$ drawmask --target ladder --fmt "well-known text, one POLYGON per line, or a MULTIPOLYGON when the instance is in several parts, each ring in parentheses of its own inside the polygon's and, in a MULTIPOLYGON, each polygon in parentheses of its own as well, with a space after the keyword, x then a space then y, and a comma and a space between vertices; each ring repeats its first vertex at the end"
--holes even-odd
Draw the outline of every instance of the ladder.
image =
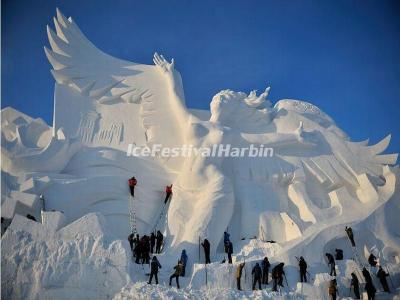
POLYGON ((353 259, 357 264, 361 270, 364 268, 368 269, 369 272, 370 270, 370 268, 368 267, 366 267, 366 265, 362 263, 362 261, 359 255, 356 247, 352 247, 353 257, 353 259))
MULTIPOLYGON (((358 267, 358 271, 356 268, 354 271, 359 277, 362 281, 364 278, 362 271, 364 267, 369 273, 370 274, 372 274, 370 266, 363 263, 358 253, 358 251, 357 247, 352 247, 350 239, 348 239, 352 250, 353 258, 353 259, 358 267)), ((371 276, 371 277, 373 281, 373 276, 371 276)))
POLYGON ((154 232, 157 228, 161 220, 165 214, 167 210, 167 207, 168 203, 164 204, 162 209, 159 215, 156 223, 151 231, 152 232, 154 232))
POLYGON ((136 218, 136 213, 134 207, 134 197, 130 195, 129 196, 128 200, 129 202, 129 217, 130 229, 131 233, 136 234, 138 233, 137 229, 136 218))

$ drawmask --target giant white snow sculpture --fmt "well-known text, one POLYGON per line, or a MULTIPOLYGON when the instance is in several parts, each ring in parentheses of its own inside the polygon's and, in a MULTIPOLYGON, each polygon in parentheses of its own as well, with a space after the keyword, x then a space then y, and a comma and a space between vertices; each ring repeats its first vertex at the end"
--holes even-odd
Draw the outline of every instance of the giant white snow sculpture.
MULTIPOLYGON (((326 272, 324 253, 344 248, 345 260, 338 263, 338 280, 341 293, 348 292, 350 272, 356 272, 361 280, 360 272, 370 251, 374 251, 386 267, 391 267, 394 285, 398 287, 400 247, 397 230, 400 207, 399 168, 395 165, 398 154, 381 154, 389 145, 390 135, 376 145, 368 146, 368 141, 354 143, 337 127, 332 119, 312 104, 296 100, 280 100, 274 106, 267 100, 268 88, 258 96, 254 90, 248 94, 224 89, 212 98, 210 111, 188 109, 185 105, 182 81, 173 64, 155 53, 153 65, 138 64, 117 59, 102 52, 87 40, 74 22, 58 12, 54 20, 56 33, 48 26, 48 35, 51 49, 44 48, 55 78, 54 119, 52 127, 11 108, 1 110, 2 140, 2 287, 2 297, 12 299, 56 298, 60 299, 83 298, 109 299, 121 290, 115 297, 168 297, 187 298, 188 293, 134 282, 147 280, 146 271, 131 262, 129 245, 126 238, 129 233, 129 193, 127 179, 134 175, 138 179, 133 202, 139 234, 148 234, 155 226, 166 234, 167 244, 163 253, 158 255, 162 265, 160 281, 167 282, 177 254, 185 247, 189 256, 188 277, 182 279, 183 286, 191 286, 190 294, 198 298, 268 297, 274 300, 277 295, 266 289, 259 295, 232 290, 235 285, 233 266, 216 262, 206 267, 198 262, 198 239, 210 239, 214 262, 221 259, 223 231, 228 228, 234 247, 233 264, 246 260, 247 275, 253 264, 268 255, 272 264, 285 261, 288 280, 293 286, 298 279, 296 256, 304 255, 315 278, 314 284, 298 284, 296 292, 312 299, 325 299, 330 276, 326 272), (127 149, 157 145, 166 149, 189 145, 197 149, 212 149, 217 144, 232 156, 207 155, 166 157, 128 156, 127 149), (163 206, 164 186, 174 183, 174 193, 165 218, 157 219, 163 206), (259 149, 273 149, 273 155, 265 157, 251 154, 249 148, 242 158, 232 149, 246 149, 252 145, 259 149), (351 248, 344 232, 345 225, 351 225, 355 232, 357 248, 351 248), (206 275, 215 297, 204 289, 206 275), (25 219, 26 214, 32 214, 40 223, 25 219)), ((251 283, 244 275, 243 289, 251 289, 251 283)))
POLYGON ((133 63, 117 59, 98 50, 82 33, 74 21, 58 12, 55 21, 56 34, 48 26, 48 36, 52 50, 45 48, 46 55, 53 67, 52 73, 56 81, 55 118, 55 130, 62 126, 68 134, 80 136, 82 143, 92 146, 107 146, 125 151, 128 143, 135 141, 136 145, 148 145, 159 144, 163 147, 176 147, 184 144, 199 147, 211 147, 216 144, 247 147, 251 144, 272 147, 274 151, 273 157, 206 157, 201 155, 157 160, 168 169, 177 174, 174 181, 175 193, 169 209, 167 226, 171 246, 177 246, 186 243, 193 246, 197 244, 199 237, 209 239, 212 245, 219 245, 224 229, 229 228, 235 239, 256 236, 285 242, 302 236, 309 227, 319 227, 321 222, 351 222, 354 217, 354 211, 373 206, 388 199, 393 193, 395 184, 391 170, 383 166, 396 164, 397 154, 379 155, 389 144, 390 136, 373 146, 368 146, 366 142, 354 143, 337 127, 332 119, 312 104, 295 100, 280 100, 273 107, 267 99, 268 89, 258 96, 254 90, 248 94, 225 89, 214 96, 210 105, 211 115, 208 121, 186 109, 182 81, 174 65, 157 54, 153 55, 155 66, 133 63), (135 107, 136 113, 130 116, 121 112, 130 105, 135 107), (102 124, 100 119, 112 119, 102 124), (72 113, 64 113, 67 106, 72 113))

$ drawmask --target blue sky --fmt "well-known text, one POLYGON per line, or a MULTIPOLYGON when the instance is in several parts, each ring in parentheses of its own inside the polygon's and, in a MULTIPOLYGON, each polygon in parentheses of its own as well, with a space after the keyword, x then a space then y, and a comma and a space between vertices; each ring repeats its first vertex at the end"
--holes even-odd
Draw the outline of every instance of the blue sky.
POLYGON ((354 1, 350 0, 322 1, 170 1, 106 1, 2 0, 1 20, 2 48, 2 107, 11 106, 34 117, 41 117, 51 124, 52 120, 54 81, 49 71, 50 67, 44 54, 43 46, 48 45, 45 26, 51 23, 57 6, 67 16, 72 16, 89 39, 97 46, 108 54, 131 61, 150 64, 153 52, 157 51, 176 60, 176 67, 182 74, 188 106, 194 108, 208 108, 212 96, 220 90, 228 88, 247 92, 253 89, 263 90, 269 84, 271 88, 270 99, 274 102, 283 98, 294 98, 311 102, 333 117, 339 126, 355 141, 370 138, 371 142, 375 142, 392 132, 392 142, 388 152, 400 152, 400 1, 354 1))

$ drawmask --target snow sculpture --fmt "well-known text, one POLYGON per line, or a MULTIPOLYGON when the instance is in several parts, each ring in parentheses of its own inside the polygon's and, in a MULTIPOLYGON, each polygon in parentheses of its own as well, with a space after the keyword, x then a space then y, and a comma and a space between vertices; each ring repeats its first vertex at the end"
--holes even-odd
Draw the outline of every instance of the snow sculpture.
POLYGON ((94 139, 111 142, 117 135, 115 145, 121 149, 134 139, 141 140, 140 144, 160 144, 164 147, 174 147, 186 144, 198 147, 211 147, 216 144, 247 147, 251 144, 273 147, 274 156, 270 158, 259 158, 243 157, 237 158, 192 156, 160 159, 167 169, 178 173, 174 184, 175 194, 168 211, 168 230, 171 246, 178 246, 184 243, 194 246, 200 237, 209 239, 212 245, 219 245, 224 230, 228 227, 236 238, 257 236, 262 230, 266 237, 275 237, 279 226, 284 241, 300 237, 306 229, 319 223, 340 216, 344 220, 350 218, 344 207, 359 207, 387 199, 389 195, 382 193, 380 188, 386 184, 387 172, 383 172, 383 166, 396 164, 397 154, 378 155, 387 148, 391 136, 374 146, 368 146, 366 142, 354 143, 337 127, 332 119, 313 104, 296 100, 281 100, 273 106, 267 99, 269 88, 259 95, 254 91, 247 93, 224 90, 215 95, 210 104, 211 116, 208 121, 201 119, 186 108, 182 81, 173 61, 169 62, 161 55, 154 54, 154 66, 123 61, 101 52, 86 38, 72 19, 67 19, 57 10, 57 17, 54 21, 56 32, 48 27, 48 34, 51 50, 45 47, 46 54, 53 67, 52 73, 56 81, 56 98, 64 93, 75 93, 82 103, 87 101, 89 107, 102 112, 124 105, 140 107, 140 113, 135 112, 136 124, 132 125, 123 120, 120 125, 114 124, 108 129, 94 133, 93 127, 98 117, 92 117, 88 127, 83 120, 78 130, 84 143, 94 139), (144 139, 139 130, 120 136, 122 128, 137 127, 138 122, 142 123, 144 139))
POLYGON ((100 51, 86 38, 72 19, 66 19, 59 10, 54 20, 56 33, 48 26, 47 31, 51 49, 45 48, 45 52, 53 68, 52 73, 56 81, 55 92, 54 124, 52 129, 39 119, 34 120, 9 108, 2 111, 2 179, 2 199, 3 216, 10 220, 15 213, 30 214, 40 218, 40 204, 35 194, 45 191, 49 209, 62 210, 67 224, 90 212, 102 212, 112 225, 114 232, 123 238, 128 232, 126 177, 139 174, 138 199, 139 231, 147 231, 155 224, 162 196, 161 186, 174 181, 174 196, 168 211, 167 227, 168 241, 173 248, 196 246, 199 238, 208 238, 216 252, 224 230, 228 227, 233 239, 258 236, 283 242, 305 238, 306 232, 323 230, 322 223, 338 220, 343 224, 354 220, 350 210, 370 211, 391 197, 395 190, 396 178, 390 166, 396 164, 397 154, 381 154, 390 143, 390 135, 374 146, 368 146, 368 142, 352 142, 331 118, 314 105, 303 101, 283 99, 274 105, 267 99, 269 88, 259 95, 254 91, 247 93, 224 90, 214 96, 210 104, 210 112, 190 110, 186 107, 182 81, 173 61, 169 62, 158 54, 154 54, 154 65, 137 64, 112 57, 100 51), (227 157, 209 156, 138 158, 127 157, 125 153, 130 143, 139 146, 159 144, 166 148, 188 145, 207 148, 217 145, 236 147, 260 146, 273 148, 273 157, 227 157))

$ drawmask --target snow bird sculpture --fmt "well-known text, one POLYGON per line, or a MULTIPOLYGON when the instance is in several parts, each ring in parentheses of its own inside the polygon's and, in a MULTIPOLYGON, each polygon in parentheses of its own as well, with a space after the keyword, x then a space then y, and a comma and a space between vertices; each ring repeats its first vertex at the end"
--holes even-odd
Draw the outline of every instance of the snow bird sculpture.
POLYGON ((398 154, 379 155, 389 145, 390 135, 374 146, 368 146, 366 142, 352 142, 330 117, 315 106, 307 102, 286 99, 278 101, 274 106, 267 100, 269 88, 259 95, 253 90, 249 94, 224 89, 213 97, 210 104, 211 118, 205 122, 187 110, 181 76, 176 69, 174 60, 169 61, 155 52, 153 59, 154 65, 139 64, 118 59, 108 55, 98 49, 85 37, 72 18, 67 18, 58 10, 54 21, 56 33, 48 26, 47 31, 51 49, 45 48, 46 55, 53 68, 52 73, 57 83, 72 89, 87 98, 94 99, 101 105, 112 105, 123 102, 141 105, 140 122, 145 130, 148 145, 157 144, 170 148, 188 145, 209 150, 215 145, 223 145, 222 154, 230 151, 230 156, 220 155, 194 155, 187 157, 165 158, 163 164, 179 174, 174 185, 175 194, 168 211, 168 230, 172 247, 186 243, 196 248, 198 236, 207 237, 214 251, 221 240, 225 229, 229 226, 233 239, 258 236, 261 227, 264 231, 264 238, 284 242, 300 237, 313 225, 318 232, 320 222, 350 222, 354 217, 354 210, 358 210, 358 214, 365 214, 361 207, 387 200, 394 191, 395 177, 387 165, 394 165, 398 154), (273 148, 273 157, 261 157, 249 151, 251 145, 273 148), (248 149, 244 154, 234 149, 248 149))

